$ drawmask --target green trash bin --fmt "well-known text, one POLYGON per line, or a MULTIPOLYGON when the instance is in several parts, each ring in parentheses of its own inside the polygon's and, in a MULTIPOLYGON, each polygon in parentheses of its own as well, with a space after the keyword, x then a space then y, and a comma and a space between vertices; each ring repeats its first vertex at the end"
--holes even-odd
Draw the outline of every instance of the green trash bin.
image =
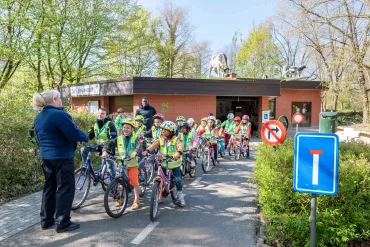
POLYGON ((321 112, 320 115, 319 128, 319 132, 322 133, 336 133, 337 131, 337 113, 335 112, 321 112))

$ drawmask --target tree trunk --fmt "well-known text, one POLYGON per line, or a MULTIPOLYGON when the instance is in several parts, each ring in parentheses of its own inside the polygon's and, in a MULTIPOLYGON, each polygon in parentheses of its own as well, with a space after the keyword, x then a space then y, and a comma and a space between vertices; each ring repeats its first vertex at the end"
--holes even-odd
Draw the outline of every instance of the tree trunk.
POLYGON ((338 94, 334 92, 333 99, 332 109, 335 113, 337 111, 338 99, 338 94))
POLYGON ((358 70, 359 74, 359 80, 360 88, 362 99, 363 118, 363 124, 365 124, 369 123, 369 113, 370 105, 369 101, 368 88, 366 82, 366 80, 363 68, 359 68, 358 70))

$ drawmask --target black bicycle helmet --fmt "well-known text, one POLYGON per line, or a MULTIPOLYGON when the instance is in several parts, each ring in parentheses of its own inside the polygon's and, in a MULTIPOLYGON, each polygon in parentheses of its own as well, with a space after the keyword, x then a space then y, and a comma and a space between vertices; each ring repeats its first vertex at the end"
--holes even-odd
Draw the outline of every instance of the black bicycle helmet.
POLYGON ((191 129, 190 125, 188 124, 190 123, 184 122, 180 125, 180 129, 182 127, 186 127, 189 131, 191 129))

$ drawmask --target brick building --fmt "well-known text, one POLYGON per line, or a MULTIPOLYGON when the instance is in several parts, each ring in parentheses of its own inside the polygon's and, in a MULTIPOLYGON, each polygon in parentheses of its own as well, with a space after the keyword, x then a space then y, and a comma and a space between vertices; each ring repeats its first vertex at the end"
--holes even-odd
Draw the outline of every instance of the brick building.
POLYGON ((226 120, 226 115, 230 112, 240 116, 248 113, 256 130, 261 123, 262 111, 270 109, 270 119, 276 119, 283 115, 290 119, 298 107, 306 118, 302 126, 314 126, 319 124, 319 114, 321 107, 321 89, 319 81, 284 81, 269 79, 197 79, 136 77, 129 78, 66 86, 61 88, 63 100, 68 100, 73 109, 80 111, 96 111, 98 107, 107 107, 113 114, 121 107, 129 114, 133 115, 139 107, 143 96, 148 97, 150 105, 155 107, 157 111, 165 115, 166 120, 174 121, 178 115, 182 115, 186 118, 193 117, 198 122, 202 118, 212 113, 221 120, 226 120))

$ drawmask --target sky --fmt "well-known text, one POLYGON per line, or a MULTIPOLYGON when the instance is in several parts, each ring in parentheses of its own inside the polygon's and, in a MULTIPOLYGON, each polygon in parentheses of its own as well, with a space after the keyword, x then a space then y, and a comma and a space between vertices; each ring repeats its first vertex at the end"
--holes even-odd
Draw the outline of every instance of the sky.
MULTIPOLYGON (((275 12, 275 0, 173 0, 175 5, 184 7, 189 10, 189 21, 195 28, 194 34, 196 42, 205 40, 210 42, 213 53, 223 52, 226 45, 230 44, 235 31, 241 32, 244 38, 253 27, 253 23, 257 24, 273 16, 275 12)), ((159 10, 163 3, 163 0, 138 0, 138 4, 142 5, 150 11, 154 16, 158 16, 159 10)))

